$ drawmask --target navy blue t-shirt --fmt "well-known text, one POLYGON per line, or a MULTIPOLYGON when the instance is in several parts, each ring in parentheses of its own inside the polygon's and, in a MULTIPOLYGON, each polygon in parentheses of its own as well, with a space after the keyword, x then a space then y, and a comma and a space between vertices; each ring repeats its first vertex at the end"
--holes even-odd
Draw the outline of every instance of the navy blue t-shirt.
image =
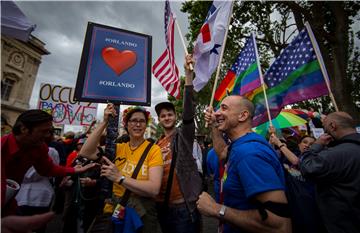
MULTIPOLYGON (((263 137, 255 133, 249 133, 232 142, 227 167, 227 178, 224 184, 224 204, 229 207, 241 210, 245 210, 256 209, 254 205, 249 202, 251 198, 260 193, 275 190, 285 190, 285 181, 283 171, 280 163, 275 152, 263 137)), ((229 224, 225 224, 224 229, 224 233, 242 232, 241 230, 232 228, 229 224)))

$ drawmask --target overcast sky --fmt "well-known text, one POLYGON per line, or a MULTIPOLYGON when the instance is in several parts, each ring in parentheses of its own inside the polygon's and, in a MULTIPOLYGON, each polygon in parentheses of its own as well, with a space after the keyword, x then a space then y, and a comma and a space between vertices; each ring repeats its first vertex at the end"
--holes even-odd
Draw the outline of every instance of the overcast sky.
MULTIPOLYGON (((38 100, 40 85, 42 83, 58 84, 64 86, 75 87, 85 34, 88 21, 111 26, 150 35, 152 36, 152 62, 154 62, 165 49, 164 28, 164 1, 140 1, 92 2, 83 1, 77 2, 42 1, 36 2, 22 1, 24 2, 15 2, 28 18, 36 25, 36 29, 32 33, 46 44, 45 47, 51 54, 42 57, 42 62, 40 66, 34 87, 30 103, 31 108, 36 108, 38 100)), ((156 79, 152 76, 152 85, 151 110, 158 102, 167 101, 167 93, 156 79)), ((184 35, 188 32, 188 24, 187 17, 184 13, 180 12, 181 2, 171 2, 171 8, 176 15, 182 31, 184 35)), ((182 75, 184 51, 179 37, 176 30, 175 39, 175 53, 177 64, 182 75)), ((102 115, 103 107, 101 105, 98 116, 102 115)), ((151 111, 154 117, 155 112, 151 111)))

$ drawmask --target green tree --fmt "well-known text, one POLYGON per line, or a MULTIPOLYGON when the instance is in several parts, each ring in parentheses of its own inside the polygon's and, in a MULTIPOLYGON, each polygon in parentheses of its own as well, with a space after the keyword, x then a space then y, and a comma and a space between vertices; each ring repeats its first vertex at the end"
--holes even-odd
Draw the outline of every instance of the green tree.
MULTIPOLYGON (((257 31, 257 39, 261 63, 263 70, 267 69, 272 59, 278 56, 296 34, 303 28, 306 21, 310 23, 320 48, 330 79, 332 90, 340 110, 348 112, 360 123, 360 83, 359 78, 360 72, 359 57, 360 51, 359 47, 355 45, 355 41, 359 42, 360 38, 359 25, 359 15, 360 3, 355 1, 337 2, 322 2, 296 1, 270 2, 266 1, 260 2, 247 2, 235 2, 234 8, 223 60, 221 78, 231 65, 242 47, 246 37, 253 31, 257 31)), ((181 10, 189 15, 190 31, 186 38, 190 41, 189 52, 193 48, 191 43, 195 41, 211 3, 207 1, 186 1, 183 5, 181 10)), ((332 111, 328 96, 317 101, 307 101, 299 104, 304 107, 314 106, 314 103, 324 111, 332 111)), ((209 101, 212 86, 210 82, 198 95, 198 100, 205 100, 206 106, 209 101)), ((203 104, 199 101, 198 105, 203 104)))

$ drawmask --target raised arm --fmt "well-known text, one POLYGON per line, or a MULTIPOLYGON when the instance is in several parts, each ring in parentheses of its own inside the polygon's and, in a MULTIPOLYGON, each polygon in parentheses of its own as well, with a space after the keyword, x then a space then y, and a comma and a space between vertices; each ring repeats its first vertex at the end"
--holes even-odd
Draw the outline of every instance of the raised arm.
MULTIPOLYGON (((183 125, 182 130, 187 131, 186 133, 187 135, 192 134, 194 134, 195 128, 194 118, 195 112, 194 104, 193 99, 193 88, 192 84, 194 75, 194 72, 190 70, 189 65, 193 63, 192 56, 190 54, 186 56, 185 61, 184 67, 185 69, 185 83, 183 97, 183 116, 182 114, 183 125)), ((192 144, 193 139, 190 143, 192 144)))
POLYGON ((210 105, 207 109, 207 111, 205 113, 205 120, 207 123, 209 128, 210 126, 211 128, 211 132, 213 144, 214 149, 220 161, 226 158, 227 152, 227 147, 228 147, 223 138, 222 133, 216 126, 216 121, 213 109, 210 105))
POLYGON ((286 144, 280 141, 275 134, 273 134, 270 136, 270 140, 269 142, 273 145, 277 146, 279 148, 282 153, 292 165, 298 165, 300 160, 299 159, 294 153, 287 148, 286 144))
POLYGON ((97 154, 97 147, 99 143, 101 136, 106 128, 108 124, 109 118, 111 116, 116 116, 117 114, 116 112, 113 104, 109 103, 105 109, 104 112, 104 118, 102 122, 97 126, 89 136, 85 143, 82 147, 79 153, 80 156, 93 160, 95 160, 98 158, 96 154, 97 154))

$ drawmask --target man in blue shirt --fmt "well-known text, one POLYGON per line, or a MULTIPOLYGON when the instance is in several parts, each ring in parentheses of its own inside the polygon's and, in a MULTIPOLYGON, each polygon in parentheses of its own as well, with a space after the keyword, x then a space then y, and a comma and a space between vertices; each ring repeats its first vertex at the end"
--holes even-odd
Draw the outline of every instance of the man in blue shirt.
POLYGON ((224 202, 220 204, 217 203, 205 192, 201 194, 197 203, 198 209, 202 214, 220 219, 224 224, 223 232, 229 233, 238 232, 272 232, 283 233, 291 232, 291 225, 285 192, 284 175, 280 164, 274 151, 264 138, 252 132, 252 118, 254 114, 254 105, 247 99, 240 96, 228 96, 222 102, 219 110, 214 114, 211 107, 205 115, 207 123, 212 126, 212 137, 215 150, 220 160, 225 159, 226 163, 226 168, 222 183, 223 190, 224 202), (232 142, 227 149, 221 134, 225 132, 232 142), (223 151, 228 149, 227 156, 223 151))

